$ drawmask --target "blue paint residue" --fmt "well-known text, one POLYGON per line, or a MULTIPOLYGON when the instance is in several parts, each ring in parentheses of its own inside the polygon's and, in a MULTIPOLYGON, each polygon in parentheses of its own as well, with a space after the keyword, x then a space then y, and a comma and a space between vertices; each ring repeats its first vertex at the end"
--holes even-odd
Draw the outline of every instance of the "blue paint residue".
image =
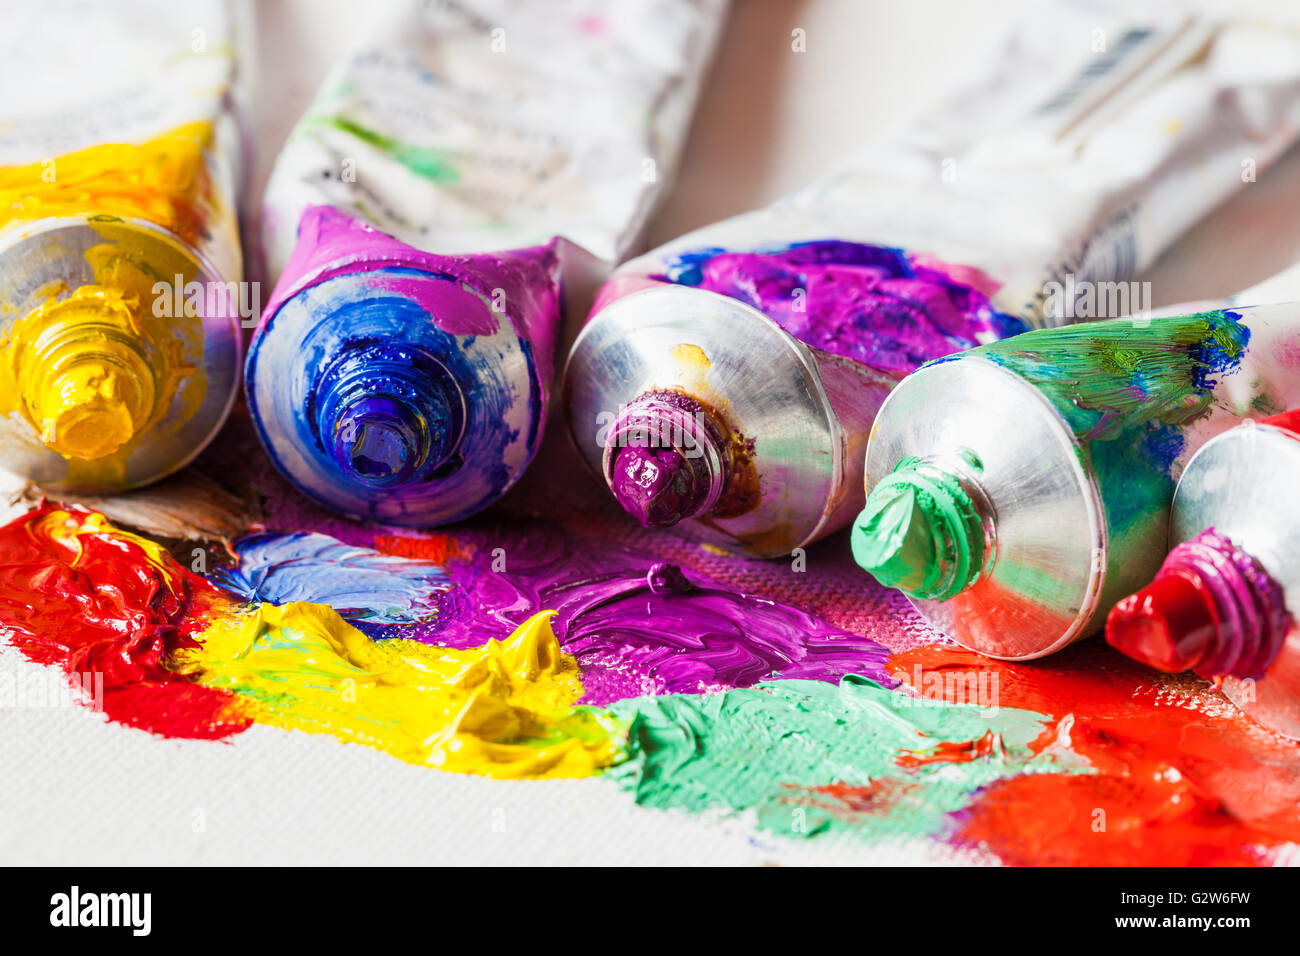
POLYGON ((1195 380, 1196 387, 1203 392, 1210 392, 1218 385, 1221 378, 1238 370, 1243 356, 1247 351, 1251 335, 1250 329, 1241 322, 1241 313, 1228 310, 1223 310, 1217 314, 1221 321, 1211 321, 1212 332, 1192 348, 1192 356, 1198 364, 1195 380), (1216 333, 1221 333, 1226 342, 1220 341, 1216 333))
POLYGON ((328 280, 297 295, 278 311, 266 333, 253 341, 247 366, 251 410, 259 436, 279 468, 300 491, 331 508, 361 517, 405 523, 438 524, 461 519, 500 497, 518 475, 519 463, 512 458, 521 439, 530 451, 536 448, 543 424, 544 388, 522 389, 517 374, 535 383, 538 375, 532 344, 508 331, 497 336, 455 335, 439 328, 418 301, 384 287, 391 277, 447 281, 418 269, 390 267, 328 280), (360 393, 403 399, 418 426, 405 430, 425 437, 430 452, 419 466, 394 473, 392 481, 361 478, 340 459, 336 437, 347 420, 332 413, 329 401, 339 368, 350 352, 361 354, 355 383, 360 393), (449 415, 447 403, 421 391, 435 376, 453 382, 463 397, 463 414, 449 415), (527 399, 527 414, 508 421, 508 409, 520 396, 527 399), (427 364, 438 376, 422 371, 427 364))
MULTIPOLYGON (((264 533, 243 537, 234 545, 238 568, 218 569, 211 575, 219 584, 247 601, 280 605, 295 601, 328 605, 355 625, 400 625, 417 623, 437 614, 442 597, 452 586, 444 569, 438 565, 347 545, 329 536, 317 533, 264 533)), ((362 628, 373 636, 394 636, 369 628, 362 628)))
POLYGON ((665 274, 653 277, 670 283, 692 286, 698 286, 703 280, 703 268, 709 260, 728 251, 721 247, 709 247, 700 249, 682 252, 667 262, 665 274))

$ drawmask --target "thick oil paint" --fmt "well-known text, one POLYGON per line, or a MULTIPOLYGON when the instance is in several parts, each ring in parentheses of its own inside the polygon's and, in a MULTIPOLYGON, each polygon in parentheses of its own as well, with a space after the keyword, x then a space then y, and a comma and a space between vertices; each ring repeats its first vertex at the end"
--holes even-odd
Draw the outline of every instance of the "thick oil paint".
POLYGON ((895 655, 891 665, 897 676, 943 700, 958 700, 972 681, 997 682, 999 707, 1024 709, 1047 716, 1041 736, 1030 747, 1043 753, 1054 752, 1086 772, 1021 774, 992 783, 953 818, 955 842, 990 851, 1006 863, 1044 865, 1249 865, 1272 861, 1279 851, 1300 841, 1300 746, 1252 725, 1204 682, 1159 678, 1098 642, 1073 647, 1047 662, 1022 664, 994 661, 963 649, 934 645, 895 655))
POLYGON ((708 695, 642 698, 615 705, 614 712, 629 720, 629 760, 613 772, 644 806, 697 810, 722 809, 754 811, 759 827, 792 836, 809 836, 830 830, 845 830, 875 841, 946 835, 952 824, 948 814, 968 806, 973 793, 997 780, 1054 768, 1052 757, 1034 752, 1030 746, 1042 733, 1041 716, 1027 710, 971 705, 944 705, 892 691, 864 677, 848 674, 837 683, 785 680, 708 695), (999 741, 996 753, 974 753, 975 742, 992 733, 999 741), (971 748, 971 760, 951 761, 947 756, 971 748))
POLYGON ((874 642, 829 625, 797 607, 724 587, 703 574, 685 572, 648 554, 580 540, 543 524, 521 533, 493 535, 489 541, 463 538, 450 559, 442 542, 412 537, 382 539, 383 548, 403 548, 405 560, 347 547, 324 535, 261 535, 235 543, 241 577, 257 578, 257 592, 271 599, 283 596, 329 604, 376 638, 399 637, 456 648, 475 647, 518 626, 540 608, 555 612, 551 625, 564 650, 581 664, 586 703, 601 704, 639 695, 705 691, 746 686, 775 677, 830 680, 852 671, 889 686, 893 683, 884 670, 885 649, 874 642), (411 607, 426 609, 413 624, 399 620, 411 607), (384 573, 394 579, 386 587, 375 582, 384 573))
MULTIPOLYGON (((953 647, 921 643, 885 662, 883 648, 769 599, 745 596, 636 552, 594 549, 571 529, 532 523, 527 530, 474 529, 452 535, 362 534, 390 555, 314 533, 262 533, 239 543, 239 566, 219 576, 241 593, 222 589, 183 569, 162 549, 88 514, 44 506, 0 529, 0 624, 25 655, 70 671, 106 669, 109 718, 169 736, 225 737, 255 722, 337 737, 431 767, 502 777, 556 777, 608 772, 644 807, 747 813, 760 828, 795 838, 837 832, 866 842, 935 839, 980 850, 1008 863, 1265 863, 1300 836, 1295 810, 1300 748, 1251 725, 1203 685, 1158 677, 1097 644, 1072 649, 1046 666, 1005 665, 953 647), (507 567, 491 572, 494 544, 507 567)), ((852 592, 835 582, 828 593, 841 602, 852 592)), ((900 619, 894 641, 907 647, 906 627, 900 619)))
POLYGON ((352 623, 411 624, 437 614, 438 596, 451 586, 447 573, 438 563, 410 560, 348 545, 317 532, 284 535, 266 534, 243 538, 237 543, 238 569, 216 569, 215 576, 220 583, 249 602, 280 604, 302 602, 329 605, 352 623))
POLYGON ((33 661, 59 666, 69 674, 103 673, 105 714, 112 720, 169 737, 220 738, 245 729, 252 720, 231 708, 228 694, 193 684, 169 668, 171 656, 194 643, 208 616, 234 603, 204 579, 184 569, 158 545, 111 527, 99 514, 44 506, 20 516, 0 530, 0 623, 13 645, 33 661))
POLYGON ((324 605, 293 602, 282 606, 262 605, 232 617, 215 620, 201 635, 199 646, 177 653, 172 667, 201 685, 233 694, 238 711, 259 723, 315 733, 328 733, 344 741, 365 744, 407 761, 451 771, 506 778, 587 776, 614 762, 619 753, 616 740, 594 712, 573 706, 582 692, 576 661, 561 651, 544 611, 533 616, 506 639, 461 652, 403 639, 372 640, 324 605))

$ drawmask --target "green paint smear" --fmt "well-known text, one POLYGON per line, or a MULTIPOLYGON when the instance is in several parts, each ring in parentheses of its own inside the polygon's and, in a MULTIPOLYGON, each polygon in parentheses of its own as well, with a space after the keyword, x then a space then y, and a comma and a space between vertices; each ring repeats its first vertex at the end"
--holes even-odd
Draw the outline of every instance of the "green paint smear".
POLYGON ((449 184, 457 182, 460 177, 458 171, 448 162, 446 151, 425 147, 419 147, 407 144, 374 130, 365 127, 346 117, 334 115, 317 117, 314 123, 330 127, 353 136, 384 152, 396 161, 418 175, 436 183, 449 184))
POLYGON ((1117 431, 1140 420, 1182 426, 1200 417, 1209 409, 1217 377, 1235 371, 1249 339, 1249 331, 1239 320, 1240 314, 1225 310, 1143 320, 1122 319, 1033 331, 969 351, 968 355, 979 356, 1010 369, 1033 383, 1051 399, 1081 439, 1114 437, 1117 431))
MULTIPOLYGON (((882 840, 947 834, 953 824, 948 815, 969 805, 978 789, 998 780, 1027 773, 1086 770, 1060 762, 1050 750, 1035 755, 1028 746, 1043 732, 1050 718, 1026 710, 943 703, 888 689, 860 675, 846 675, 839 684, 801 680, 779 680, 713 694, 637 698, 612 705, 617 718, 630 724, 625 762, 607 772, 633 793, 638 804, 655 808, 754 810, 761 829, 794 837, 841 831, 866 839, 882 840), (967 762, 935 762, 908 769, 897 758, 905 752, 929 752, 942 743, 958 744, 983 738, 990 731, 1001 735, 1002 748, 967 762), (850 792, 822 790, 840 785, 856 789, 850 792)), ((995 684, 984 699, 997 701, 995 684)))

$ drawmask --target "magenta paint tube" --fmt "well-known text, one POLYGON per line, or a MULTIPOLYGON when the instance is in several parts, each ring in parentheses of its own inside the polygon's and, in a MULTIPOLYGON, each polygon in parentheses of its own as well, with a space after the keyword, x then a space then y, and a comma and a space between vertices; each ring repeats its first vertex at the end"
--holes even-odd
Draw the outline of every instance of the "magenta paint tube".
POLYGON ((496 501, 523 474, 539 447, 547 416, 562 309, 562 262, 617 262, 636 238, 674 168, 703 72, 710 58, 725 5, 717 0, 659 0, 633 6, 609 0, 575 0, 550 7, 494 0, 455 4, 407 3, 336 70, 289 140, 268 187, 263 229, 269 268, 280 277, 249 351, 245 377, 250 411, 265 448, 280 471, 309 497, 346 515, 422 527, 457 521, 496 501))
POLYGON ((1174 495, 1170 525, 1171 551, 1150 585, 1119 602, 1107 620, 1107 641, 1128 655, 1165 672, 1192 671, 1215 682, 1232 701, 1259 723, 1289 738, 1300 740, 1300 634, 1294 618, 1300 607, 1300 519, 1293 518, 1296 479, 1300 474, 1300 409, 1243 424, 1207 442, 1187 464, 1174 495))
POLYGON ((1215 17, 1191 3, 1044 3, 998 38, 973 74, 941 106, 902 134, 846 162, 840 171, 766 209, 699 229, 624 265, 606 283, 566 363, 564 394, 568 430, 585 461, 635 519, 729 551, 763 558, 784 555, 846 525, 863 503, 863 453, 876 413, 892 385, 923 363, 1031 328, 1132 312, 1128 276, 1146 267, 1179 234, 1243 183, 1242 156, 1258 171, 1283 151, 1300 129, 1300 40, 1259 21, 1215 17))

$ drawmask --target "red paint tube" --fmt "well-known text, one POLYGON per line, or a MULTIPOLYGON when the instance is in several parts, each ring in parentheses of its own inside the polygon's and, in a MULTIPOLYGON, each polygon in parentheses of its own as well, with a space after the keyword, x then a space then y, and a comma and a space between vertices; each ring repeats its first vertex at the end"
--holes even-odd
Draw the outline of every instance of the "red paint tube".
POLYGON ((1170 527, 1171 551, 1151 584, 1118 603, 1107 620, 1107 641, 1127 655, 1167 673, 1191 670, 1215 682, 1248 716, 1291 739, 1300 739, 1300 635, 1294 616, 1300 605, 1300 512, 1292 507, 1294 483, 1300 472, 1300 408, 1256 422, 1247 422, 1209 441, 1188 463, 1175 492, 1170 527))

